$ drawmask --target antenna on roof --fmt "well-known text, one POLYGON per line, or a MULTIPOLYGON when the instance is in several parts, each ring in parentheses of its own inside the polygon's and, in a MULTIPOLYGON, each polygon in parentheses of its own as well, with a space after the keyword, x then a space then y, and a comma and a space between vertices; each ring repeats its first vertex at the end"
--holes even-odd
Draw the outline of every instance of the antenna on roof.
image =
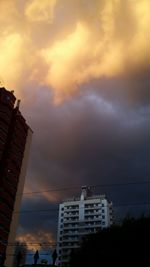
POLYGON ((21 100, 19 100, 21 99, 17 100, 17 105, 16 106, 19 110, 21 100))

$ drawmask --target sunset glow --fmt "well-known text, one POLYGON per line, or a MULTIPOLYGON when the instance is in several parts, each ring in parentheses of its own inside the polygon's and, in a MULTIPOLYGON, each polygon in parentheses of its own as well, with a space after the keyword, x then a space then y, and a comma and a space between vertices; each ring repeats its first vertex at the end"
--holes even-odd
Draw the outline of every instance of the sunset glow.
POLYGON ((148 49, 149 51, 150 36, 149 29, 150 19, 149 15, 150 9, 150 4, 149 0, 133 0, 124 1, 120 0, 101 1, 99 0, 93 2, 87 1, 89 5, 84 0, 80 1, 70 1, 50 0, 39 1, 31 0, 20 3, 16 0, 13 1, 7 0, 0 3, 1 13, 2 14, 0 20, 1 28, 0 47, 1 51, 0 70, 0 76, 6 86, 16 89, 20 96, 22 86, 27 74, 29 81, 48 86, 54 93, 54 100, 59 103, 79 89, 81 85, 93 79, 97 79, 103 77, 109 78, 114 76, 127 75, 130 70, 135 71, 150 64, 148 49), (69 16, 67 3, 74 12, 72 17, 69 16))

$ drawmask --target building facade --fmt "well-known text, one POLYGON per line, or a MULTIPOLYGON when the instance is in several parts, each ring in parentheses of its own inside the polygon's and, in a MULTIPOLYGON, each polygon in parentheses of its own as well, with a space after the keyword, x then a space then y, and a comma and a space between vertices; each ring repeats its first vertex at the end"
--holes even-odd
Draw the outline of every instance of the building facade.
POLYGON ((21 201, 24 184, 25 177, 30 145, 31 142, 32 132, 30 128, 27 124, 19 109, 19 105, 20 101, 16 102, 16 98, 13 91, 9 91, 2 87, 0 89, 0 255, 6 254, 5 266, 10 267, 13 259, 13 252, 18 220, 18 215, 20 208, 21 201))
POLYGON ((93 195, 91 191, 87 186, 83 186, 80 198, 76 198, 68 200, 59 205, 59 212, 58 227, 57 242, 58 264, 60 266, 68 266, 71 251, 74 249, 79 248, 82 240, 83 236, 87 235, 91 233, 96 233, 99 229, 108 227, 112 225, 113 221, 112 206, 112 202, 110 202, 106 199, 105 195, 93 195))

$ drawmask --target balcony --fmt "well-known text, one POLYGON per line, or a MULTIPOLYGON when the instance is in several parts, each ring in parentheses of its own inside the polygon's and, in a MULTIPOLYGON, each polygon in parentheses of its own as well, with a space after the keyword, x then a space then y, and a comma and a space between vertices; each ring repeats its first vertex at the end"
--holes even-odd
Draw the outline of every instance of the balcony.
POLYGON ((70 213, 72 212, 66 213, 65 211, 64 216, 64 218, 69 217, 78 217, 79 215, 79 213, 70 213))
POLYGON ((62 245, 62 248, 65 249, 79 248, 81 246, 79 245, 78 245, 74 244, 76 245, 70 244, 66 245, 62 245))
POLYGON ((91 212, 87 211, 89 212, 85 211, 85 216, 91 216, 89 215, 93 216, 97 215, 101 215, 103 213, 100 211, 93 211, 91 212))
POLYGON ((102 206, 102 204, 98 205, 100 206, 91 206, 91 207, 89 206, 85 206, 85 210, 100 210, 102 206))
POLYGON ((79 240, 78 236, 76 234, 76 236, 72 238, 73 237, 67 236, 69 237, 63 237, 62 243, 64 244, 65 243, 71 242, 72 243, 80 241, 79 240))
POLYGON ((71 223, 79 222, 79 218, 76 219, 74 218, 71 219, 71 218, 67 219, 64 219, 64 224, 71 223))
POLYGON ((90 218, 89 219, 88 217, 84 219, 84 222, 96 222, 101 221, 101 217, 97 218, 92 217, 90 218))
POLYGON ((71 231, 69 232, 61 234, 64 236, 73 236, 78 235, 79 232, 77 231, 73 231, 75 232, 71 231))
POLYGON ((80 227, 77 225, 73 226, 75 225, 71 226, 73 225, 67 225, 63 227, 64 231, 66 228, 67 230, 70 229, 78 229, 80 227))

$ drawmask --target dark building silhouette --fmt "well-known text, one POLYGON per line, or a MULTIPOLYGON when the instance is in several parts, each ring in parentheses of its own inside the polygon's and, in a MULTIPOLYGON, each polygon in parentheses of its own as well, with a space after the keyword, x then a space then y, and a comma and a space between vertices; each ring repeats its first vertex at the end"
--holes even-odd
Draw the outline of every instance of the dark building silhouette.
POLYGON ((13 91, 9 91, 2 87, 0 90, 0 255, 6 252, 6 266, 9 267, 11 264, 13 251, 13 246, 15 239, 18 218, 18 214, 19 213, 15 212, 20 210, 21 195, 23 191, 25 175, 26 170, 30 144, 32 134, 31 130, 27 124, 19 109, 20 100, 18 100, 16 105, 16 98, 14 95, 13 91))

